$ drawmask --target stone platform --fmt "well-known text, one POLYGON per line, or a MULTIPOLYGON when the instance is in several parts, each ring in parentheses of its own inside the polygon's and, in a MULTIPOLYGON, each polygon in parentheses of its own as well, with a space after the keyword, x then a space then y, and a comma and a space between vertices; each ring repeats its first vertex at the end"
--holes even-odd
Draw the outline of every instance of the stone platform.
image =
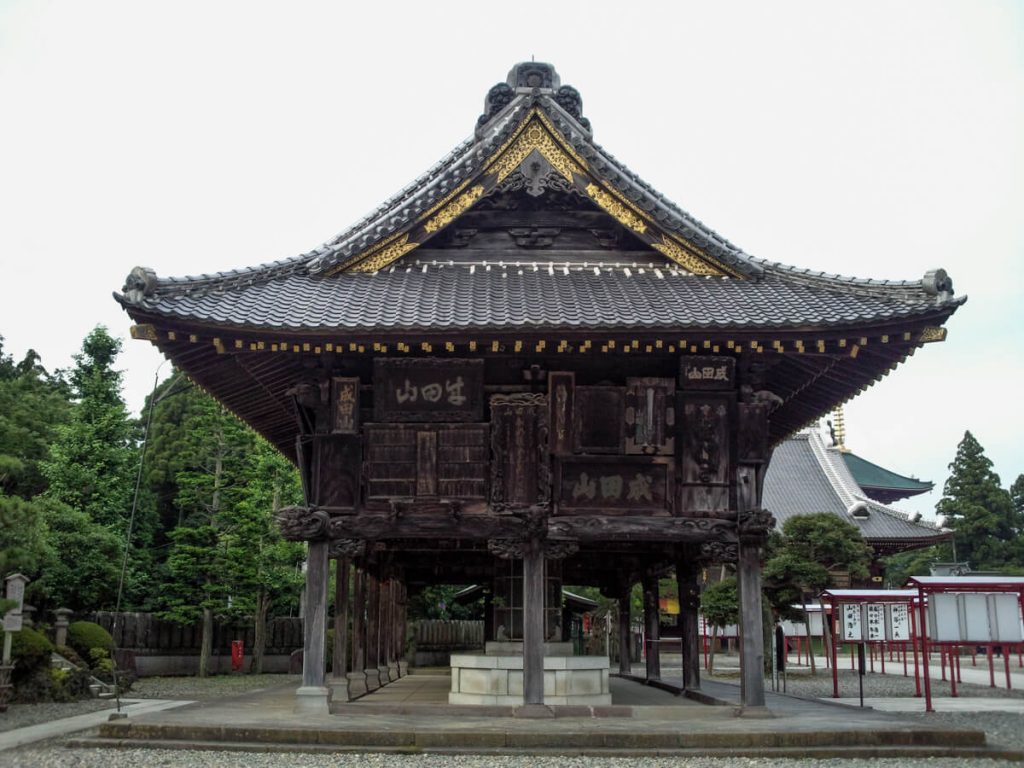
MULTIPOLYGON (((873 757, 1022 758, 1021 754, 987 748, 981 731, 950 729, 902 719, 898 716, 779 695, 769 695, 769 711, 756 718, 739 717, 733 706, 706 706, 649 686, 615 678, 611 680, 613 707, 625 716, 603 717, 581 713, 581 708, 554 707, 555 718, 540 721, 515 718, 509 711, 488 716, 466 714, 469 708, 445 705, 446 679, 442 675, 426 681, 413 674, 353 703, 342 704, 338 715, 295 715, 293 685, 103 724, 97 737, 73 741, 76 746, 113 747, 160 747, 246 751, 359 752, 604 755, 831 757, 873 757), (374 697, 387 691, 392 704, 374 704, 374 697)), ((738 699, 737 687, 717 684, 713 692, 722 704, 738 699)))
MULTIPOLYGON (((451 654, 451 688, 448 698, 449 703, 455 705, 480 705, 517 706, 523 704, 523 665, 522 642, 487 642, 484 654, 451 654)), ((544 698, 546 704, 560 706, 610 706, 612 702, 609 687, 609 659, 604 656, 573 656, 571 643, 544 643, 544 698)))

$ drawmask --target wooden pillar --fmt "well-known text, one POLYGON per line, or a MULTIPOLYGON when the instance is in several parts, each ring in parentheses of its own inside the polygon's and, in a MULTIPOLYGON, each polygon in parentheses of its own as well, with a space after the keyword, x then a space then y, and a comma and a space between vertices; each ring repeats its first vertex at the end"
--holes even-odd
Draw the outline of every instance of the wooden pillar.
POLYGON ((348 675, 349 685, 349 699, 355 699, 367 692, 365 668, 366 630, 365 612, 366 608, 366 581, 364 569, 358 565, 353 569, 352 646, 351 671, 348 675))
POLYGON ((523 596, 524 604, 523 627, 523 688, 525 705, 544 705, 544 675, 545 591, 544 556, 542 548, 534 541, 523 546, 523 596))
POLYGON ((626 581, 621 587, 617 596, 618 608, 619 656, 619 673, 626 675, 631 674, 631 604, 632 584, 626 581))
POLYGON ((335 597, 334 640, 332 652, 332 677, 339 679, 345 678, 348 672, 349 600, 349 580, 350 562, 347 556, 336 557, 336 584, 335 597))
POLYGON ((302 685, 298 690, 298 706, 305 711, 327 711, 328 692, 325 686, 325 650, 328 578, 329 572, 328 541, 309 541, 307 559, 304 616, 303 659, 302 685))
POLYGON ((700 588, 700 569, 694 562, 681 560, 675 565, 680 607, 680 616, 682 663, 682 680, 684 689, 700 689, 700 669, 701 665, 700 652, 699 622, 700 588))
POLYGON ((738 555, 738 579, 740 608, 741 704, 745 707, 765 707, 764 672, 764 649, 760 557, 760 543, 741 539, 738 555))
POLYGON ((650 574, 643 577, 644 614, 646 649, 646 679, 660 679, 660 648, 659 603, 659 590, 658 579, 650 574))
POLYGON ((379 629, 380 583, 375 574, 368 570, 365 575, 366 585, 366 629, 365 670, 367 678, 367 690, 372 691, 379 687, 381 683, 378 667, 379 663, 379 629))

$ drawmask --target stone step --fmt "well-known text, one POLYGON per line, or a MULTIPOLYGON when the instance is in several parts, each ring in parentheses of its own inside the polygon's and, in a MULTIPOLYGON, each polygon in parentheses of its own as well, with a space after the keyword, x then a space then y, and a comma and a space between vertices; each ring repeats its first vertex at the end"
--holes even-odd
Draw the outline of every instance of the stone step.
POLYGON ((196 724, 144 723, 121 720, 101 724, 98 735, 102 739, 133 742, 176 741, 185 744, 208 742, 220 744, 282 744, 339 748, 359 747, 369 750, 384 748, 504 749, 509 750, 561 749, 576 753, 580 750, 635 749, 643 751, 680 750, 751 750, 752 755, 770 749, 793 750, 826 749, 972 749, 985 750, 985 735, 982 731, 921 728, 893 730, 787 731, 772 730, 768 723, 761 729, 738 731, 717 729, 711 725, 699 730, 654 728, 649 720, 645 727, 626 730, 600 730, 568 727, 502 728, 499 721, 485 729, 467 729, 423 726, 375 730, 369 728, 234 726, 196 724))
POLYGON ((940 758, 955 759, 1024 760, 1024 752, 988 748, 983 746, 947 746, 915 745, 893 746, 843 744, 826 746, 754 747, 744 745, 708 747, 647 747, 639 745, 625 747, 573 746, 542 747, 526 744, 513 746, 463 745, 439 745, 328 744, 256 741, 190 741, 178 739, 100 737, 72 739, 66 743, 71 747, 141 749, 204 750, 238 752, 285 753, 364 753, 464 755, 513 755, 609 757, 742 758, 880 759, 940 758))

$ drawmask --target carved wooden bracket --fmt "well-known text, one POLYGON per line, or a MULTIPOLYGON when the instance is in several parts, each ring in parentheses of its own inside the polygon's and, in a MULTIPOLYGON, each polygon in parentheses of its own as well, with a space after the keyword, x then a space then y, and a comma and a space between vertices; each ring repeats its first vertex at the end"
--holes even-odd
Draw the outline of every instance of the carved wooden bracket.
POLYGON ((738 518, 738 533, 741 541, 745 542, 758 543, 765 540, 775 524, 775 519, 771 512, 757 508, 740 511, 738 518))
POLYGON ((276 520, 283 539, 293 541, 316 540, 328 537, 330 519, 328 513, 314 507, 295 506, 284 508, 277 513, 276 520))
POLYGON ((735 543, 731 543, 719 541, 701 543, 700 550, 700 559, 708 563, 735 563, 738 559, 738 545, 735 543))
POLYGON ((329 556, 333 558, 342 557, 358 557, 364 555, 366 548, 366 542, 359 539, 331 539, 329 545, 329 556))
POLYGON ((525 539, 489 539, 487 543, 488 551, 500 559, 521 559, 531 547, 538 547, 547 560, 560 560, 575 554, 579 549, 579 542, 567 540, 544 540, 540 541, 525 539))

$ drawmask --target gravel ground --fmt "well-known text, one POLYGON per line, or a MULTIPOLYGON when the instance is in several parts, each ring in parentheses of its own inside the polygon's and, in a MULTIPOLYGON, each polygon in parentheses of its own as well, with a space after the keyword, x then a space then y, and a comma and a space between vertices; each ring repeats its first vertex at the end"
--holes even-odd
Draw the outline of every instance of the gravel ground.
POLYGON ((137 680, 126 697, 133 698, 202 700, 247 693, 257 690, 289 684, 298 685, 301 679, 298 675, 265 674, 261 675, 220 675, 200 679, 186 676, 176 677, 148 677, 137 680))
MULTIPOLYGON (((915 685, 913 676, 903 677, 899 666, 900 674, 867 674, 864 678, 864 697, 885 697, 902 698, 915 696, 915 685)), ((830 669, 819 669, 816 676, 811 676, 807 670, 787 671, 787 692, 803 696, 827 698, 832 697, 832 678, 830 669)), ((1006 690, 1002 678, 997 676, 997 684, 1004 687, 991 688, 984 684, 957 683, 958 695, 965 697, 1002 698, 1024 698, 1024 690, 1016 689, 1006 690)), ((858 676, 855 671, 839 668, 840 697, 856 697, 858 693, 858 676)), ((951 694, 950 682, 932 679, 931 684, 932 696, 945 698, 951 694)), ((709 679, 738 684, 739 678, 738 672, 717 672, 709 679)), ((674 681, 681 679, 681 670, 663 669, 663 678, 674 681)), ((766 689, 772 690, 770 681, 766 681, 766 689)))
POLYGON ((811 768, 815 766, 833 766, 837 768, 1007 768, 1021 764, 1007 761, 941 759, 860 759, 800 760, 768 758, 622 758, 510 756, 468 756, 361 754, 285 754, 152 750, 121 750, 65 749, 58 746, 0 754, 0 764, 14 768, 135 768, 153 766, 187 766, 191 768, 224 768, 231 766, 290 768, 464 768, 679 768, 685 766, 696 768, 725 768, 755 766, 778 768, 811 768))
POLYGON ((82 701, 63 703, 11 704, 5 714, 0 715, 0 732, 8 731, 13 729, 80 715, 103 709, 115 707, 113 700, 93 699, 87 699, 82 701))

